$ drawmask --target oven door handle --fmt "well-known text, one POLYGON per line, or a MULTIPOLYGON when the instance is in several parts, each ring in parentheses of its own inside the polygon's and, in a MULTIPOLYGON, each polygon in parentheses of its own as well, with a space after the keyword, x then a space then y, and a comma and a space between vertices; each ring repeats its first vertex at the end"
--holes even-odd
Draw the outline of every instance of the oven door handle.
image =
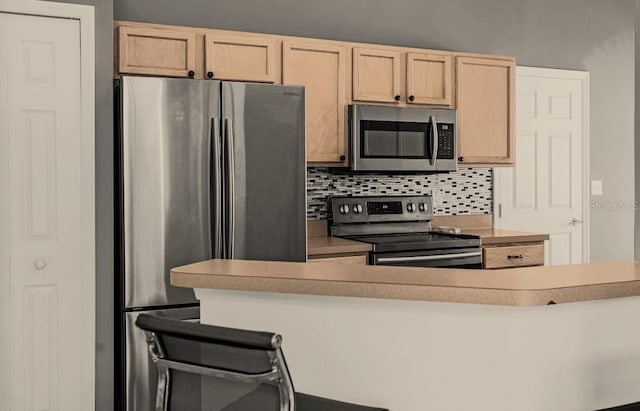
POLYGON ((430 160, 430 165, 433 166, 436 164, 438 152, 439 140, 438 126, 437 121, 435 116, 430 116, 429 121, 431 124, 431 129, 432 137, 431 141, 433 145, 431 149, 432 154, 432 158, 430 160))
POLYGON ((379 257, 376 261, 381 263, 386 262, 398 262, 421 261, 425 261, 442 260, 460 258, 481 256, 482 252, 480 250, 476 252, 471 252, 461 253, 420 256, 391 257, 379 257))

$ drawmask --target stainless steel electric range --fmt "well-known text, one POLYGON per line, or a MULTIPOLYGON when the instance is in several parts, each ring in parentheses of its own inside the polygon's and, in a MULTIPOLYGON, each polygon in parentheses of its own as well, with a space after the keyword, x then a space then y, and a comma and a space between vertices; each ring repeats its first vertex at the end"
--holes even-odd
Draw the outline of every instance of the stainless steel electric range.
POLYGON ((482 258, 481 241, 479 236, 433 232, 431 222, 433 215, 431 195, 399 196, 354 197, 338 196, 330 198, 330 235, 368 243, 372 245, 368 264, 379 265, 465 268, 481 268, 482 258))

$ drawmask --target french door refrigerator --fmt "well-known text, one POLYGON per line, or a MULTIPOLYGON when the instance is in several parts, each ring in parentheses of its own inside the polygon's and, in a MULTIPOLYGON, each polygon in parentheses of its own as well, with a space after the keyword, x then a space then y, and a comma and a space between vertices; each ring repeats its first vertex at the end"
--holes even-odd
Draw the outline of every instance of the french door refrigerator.
POLYGON ((306 261, 306 193, 304 87, 182 79, 134 77, 125 76, 116 81, 116 117, 117 121, 116 156, 116 255, 116 347, 115 351, 116 409, 130 411, 154 411, 155 385, 155 367, 150 363, 144 334, 134 326, 139 313, 149 312, 183 318, 198 318, 198 304, 191 289, 172 287, 169 283, 169 271, 173 267, 212 258, 306 261))

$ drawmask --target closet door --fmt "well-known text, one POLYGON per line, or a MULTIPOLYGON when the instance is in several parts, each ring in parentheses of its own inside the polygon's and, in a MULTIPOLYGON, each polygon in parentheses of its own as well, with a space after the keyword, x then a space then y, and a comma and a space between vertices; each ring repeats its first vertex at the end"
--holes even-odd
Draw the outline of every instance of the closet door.
MULTIPOLYGON (((77 411, 93 409, 95 296, 94 217, 94 192, 93 91, 89 100, 84 88, 93 88, 93 81, 83 83, 86 73, 81 71, 81 24, 79 19, 42 17, 0 12, 0 281, 2 304, 2 351, 9 353, 0 371, 3 375, 1 383, 8 382, 10 388, 0 407, 7 410, 62 410, 77 411)), ((93 37, 82 40, 93 44, 93 37)))

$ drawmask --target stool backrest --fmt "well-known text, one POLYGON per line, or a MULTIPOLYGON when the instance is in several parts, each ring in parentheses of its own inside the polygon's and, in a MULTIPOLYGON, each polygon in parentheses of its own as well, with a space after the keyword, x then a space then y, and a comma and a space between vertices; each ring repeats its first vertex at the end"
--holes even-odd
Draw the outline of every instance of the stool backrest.
POLYGON ((281 338, 279 334, 206 325, 196 322, 156 316, 149 314, 141 314, 135 324, 146 332, 152 360, 158 368, 158 382, 156 398, 156 411, 222 410, 226 411, 245 410, 294 410, 294 389, 281 348, 281 338))

